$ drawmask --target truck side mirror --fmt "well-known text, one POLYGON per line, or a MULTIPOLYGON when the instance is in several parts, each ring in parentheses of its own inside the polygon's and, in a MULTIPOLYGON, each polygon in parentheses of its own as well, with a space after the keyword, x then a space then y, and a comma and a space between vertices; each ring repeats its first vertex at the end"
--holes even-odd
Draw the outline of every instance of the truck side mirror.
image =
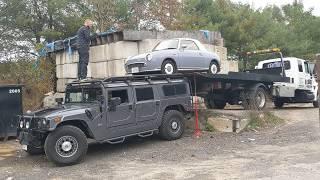
POLYGON ((109 110, 111 111, 115 111, 117 106, 119 106, 121 103, 121 98, 119 97, 114 97, 110 99, 109 102, 109 110))

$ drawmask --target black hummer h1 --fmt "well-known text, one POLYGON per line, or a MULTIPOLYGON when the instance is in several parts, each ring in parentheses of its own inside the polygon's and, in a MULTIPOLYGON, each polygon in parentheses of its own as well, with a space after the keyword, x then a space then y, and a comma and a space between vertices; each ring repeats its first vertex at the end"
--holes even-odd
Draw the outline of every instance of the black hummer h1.
POLYGON ((134 76, 130 77, 119 77, 102 80, 76 81, 67 85, 66 90, 65 104, 50 109, 46 109, 23 115, 20 119, 18 131, 20 143, 22 144, 24 150, 31 154, 36 154, 40 153, 44 150, 48 159, 58 164, 65 165, 77 163, 85 156, 88 146, 87 139, 92 139, 97 142, 120 143, 124 141, 126 137, 136 135, 144 137, 159 133, 161 137, 167 140, 172 140, 180 138, 184 131, 184 120, 191 110, 192 106, 189 84, 187 80, 182 77, 176 76, 134 76))

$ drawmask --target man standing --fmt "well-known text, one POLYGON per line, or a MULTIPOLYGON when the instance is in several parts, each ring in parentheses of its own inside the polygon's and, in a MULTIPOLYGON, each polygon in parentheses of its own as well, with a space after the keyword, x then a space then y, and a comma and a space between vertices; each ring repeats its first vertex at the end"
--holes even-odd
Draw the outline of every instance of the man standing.
POLYGON ((83 25, 78 31, 77 33, 78 39, 77 37, 78 51, 79 56, 78 71, 78 78, 79 80, 86 79, 87 75, 87 66, 89 61, 89 57, 90 43, 91 42, 90 35, 90 28, 92 27, 93 23, 90 19, 86 19, 84 23, 84 27, 83 25))

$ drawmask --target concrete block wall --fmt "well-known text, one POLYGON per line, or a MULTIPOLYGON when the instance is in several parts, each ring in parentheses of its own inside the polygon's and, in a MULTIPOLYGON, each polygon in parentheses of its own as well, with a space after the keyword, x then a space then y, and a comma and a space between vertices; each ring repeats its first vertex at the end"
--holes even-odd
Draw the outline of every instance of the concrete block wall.
MULTIPOLYGON (((124 66, 126 59, 130 56, 134 56, 143 53, 150 52, 156 44, 162 40, 160 39, 145 39, 137 41, 118 41, 107 44, 96 46, 90 47, 90 56, 88 68, 88 78, 105 78, 113 76, 121 76, 125 75, 125 70, 124 66)), ((73 81, 77 79, 78 63, 78 52, 74 50, 71 54, 65 51, 63 52, 56 53, 56 75, 58 79, 57 84, 57 92, 64 92, 65 84, 73 81)), ((221 63, 222 69, 221 73, 226 73, 230 71, 238 71, 238 63, 234 61, 227 61, 227 49, 224 47, 211 44, 204 44, 207 50, 212 52, 216 52, 221 59, 221 63)), ((162 36, 159 33, 158 36, 162 36)))

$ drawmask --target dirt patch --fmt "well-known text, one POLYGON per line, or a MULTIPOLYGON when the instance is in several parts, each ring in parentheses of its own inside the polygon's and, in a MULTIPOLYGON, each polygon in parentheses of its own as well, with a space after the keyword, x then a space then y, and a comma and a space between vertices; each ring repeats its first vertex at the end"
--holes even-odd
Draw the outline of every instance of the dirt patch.
POLYGON ((0 143, 0 160, 3 159, 10 157, 12 157, 16 155, 16 147, 13 145, 7 143, 1 142, 0 143))

